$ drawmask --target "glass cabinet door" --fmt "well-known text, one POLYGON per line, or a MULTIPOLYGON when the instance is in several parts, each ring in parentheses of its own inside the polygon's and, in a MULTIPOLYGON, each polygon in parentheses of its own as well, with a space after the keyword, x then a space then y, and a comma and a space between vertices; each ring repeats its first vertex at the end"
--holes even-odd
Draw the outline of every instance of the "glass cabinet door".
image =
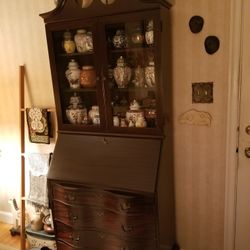
POLYGON ((57 81, 58 90, 55 91, 60 94, 58 94, 57 102, 59 106, 60 113, 59 118, 64 128, 68 128, 84 130, 101 127, 104 121, 104 113, 101 109, 102 103, 102 90, 99 75, 100 70, 97 62, 98 58, 97 53, 96 37, 97 33, 95 25, 85 23, 82 25, 78 23, 67 27, 62 30, 56 30, 52 32, 52 36, 55 55, 55 73, 53 78, 57 81))
POLYGON ((143 130, 147 133, 154 130, 158 127, 157 92, 157 72, 156 37, 154 29, 155 24, 153 19, 145 19, 145 20, 122 22, 117 23, 105 24, 105 29, 107 52, 107 80, 106 87, 109 98, 107 103, 110 120, 109 123, 112 130, 125 130, 129 132, 136 133, 143 130))

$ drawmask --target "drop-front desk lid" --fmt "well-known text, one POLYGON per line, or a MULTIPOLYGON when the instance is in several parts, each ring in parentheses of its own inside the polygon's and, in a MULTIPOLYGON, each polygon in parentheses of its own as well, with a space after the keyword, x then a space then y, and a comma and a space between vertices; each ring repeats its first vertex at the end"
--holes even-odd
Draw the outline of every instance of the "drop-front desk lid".
POLYGON ((102 186, 113 188, 131 190, 135 191, 151 193, 155 192, 161 144, 161 140, 155 139, 139 139, 129 138, 109 137, 93 136, 74 134, 59 134, 52 161, 48 175, 48 179, 81 183, 86 184, 102 186))

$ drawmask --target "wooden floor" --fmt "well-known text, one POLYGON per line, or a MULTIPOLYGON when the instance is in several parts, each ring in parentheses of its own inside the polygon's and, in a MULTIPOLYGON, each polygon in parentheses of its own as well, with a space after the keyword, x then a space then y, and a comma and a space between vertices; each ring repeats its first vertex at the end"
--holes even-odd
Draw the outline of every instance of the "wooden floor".
POLYGON ((12 227, 12 225, 2 223, 1 221, 0 224, 0 243, 3 244, 13 247, 17 248, 18 250, 20 247, 20 235, 12 236, 11 237, 10 230, 12 227))

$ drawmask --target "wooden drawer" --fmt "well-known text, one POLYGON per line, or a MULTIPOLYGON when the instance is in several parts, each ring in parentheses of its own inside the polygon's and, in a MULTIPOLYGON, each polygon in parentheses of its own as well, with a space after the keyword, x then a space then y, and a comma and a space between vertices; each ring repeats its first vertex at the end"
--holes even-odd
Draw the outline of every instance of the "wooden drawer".
POLYGON ((53 189, 53 199, 59 201, 69 205, 87 205, 100 206, 118 213, 145 213, 150 214, 154 213, 155 208, 154 207, 154 198, 145 196, 128 193, 127 194, 119 192, 109 191, 102 191, 84 187, 80 186, 69 186, 57 184, 53 184, 52 191, 53 189))
POLYGON ((89 206, 74 206, 66 205, 58 201, 54 201, 53 205, 54 211, 54 215, 53 213, 54 220, 63 222, 63 223, 75 228, 84 229, 88 229, 99 230, 111 233, 124 237, 132 237, 141 238, 154 237, 156 233, 156 228, 154 215, 152 214, 122 215, 124 214, 114 213, 113 211, 105 209, 101 207, 89 206))
POLYGON ((84 230, 74 231, 69 227, 57 222, 57 237, 58 243, 57 241, 58 250, 84 249, 107 250, 157 250, 157 244, 155 240, 149 238, 146 240, 132 240, 128 238, 126 239, 122 239, 111 234, 109 234, 99 231, 84 230))

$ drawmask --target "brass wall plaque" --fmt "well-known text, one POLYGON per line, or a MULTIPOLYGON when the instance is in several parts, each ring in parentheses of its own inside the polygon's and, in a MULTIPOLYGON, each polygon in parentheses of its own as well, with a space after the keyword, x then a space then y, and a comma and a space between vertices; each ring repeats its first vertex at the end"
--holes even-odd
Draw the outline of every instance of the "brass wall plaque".
POLYGON ((192 102, 195 103, 213 103, 213 82, 201 82, 197 83, 192 83, 192 102))

